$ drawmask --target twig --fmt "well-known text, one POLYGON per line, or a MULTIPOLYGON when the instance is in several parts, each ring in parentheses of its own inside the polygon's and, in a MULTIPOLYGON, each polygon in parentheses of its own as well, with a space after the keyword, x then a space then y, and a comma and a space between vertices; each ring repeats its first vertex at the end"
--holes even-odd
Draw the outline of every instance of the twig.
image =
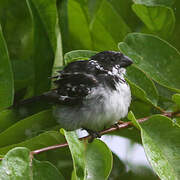
MULTIPOLYGON (((101 135, 107 134, 114 131, 121 129, 126 128, 132 125, 133 124, 129 121, 130 122, 119 123, 121 124, 115 124, 117 125, 112 127, 99 132, 97 132, 101 135)), ((31 154, 33 155, 38 154, 42 152, 45 152, 46 151, 55 149, 68 146, 68 143, 67 142, 63 144, 59 144, 47 147, 32 151, 31 154)), ((138 119, 138 122, 141 123, 149 119, 149 117, 145 117, 145 118, 138 119)), ((86 136, 82 138, 79 139, 81 140, 87 140, 91 138, 91 135, 87 135, 89 136, 86 136)))
POLYGON ((45 152, 46 151, 55 149, 68 146, 67 142, 63 144, 59 144, 47 147, 36 150, 32 151, 31 153, 32 155, 42 153, 40 152, 45 152))
MULTIPOLYGON (((128 127, 133 125, 132 122, 128 121, 129 122, 125 122, 116 124, 116 126, 112 126, 111 128, 106 129, 99 132, 97 132, 101 135, 107 134, 114 131, 125 128, 129 128, 128 127)), ((31 151, 30 156, 33 160, 33 156, 37 154, 51 150, 58 149, 58 148, 67 147, 68 145, 67 141, 66 143, 60 144, 55 145, 39 149, 32 151, 31 151)), ((173 116, 180 117, 180 111, 176 111, 178 112, 165 112, 161 114, 163 115, 170 118, 175 117, 173 116)), ((140 124, 141 123, 148 120, 151 116, 147 117, 141 118, 137 120, 140 124)), ((92 135, 90 135, 80 138, 80 140, 87 140, 93 137, 90 136, 92 135)), ((3 160, 3 158, 0 158, 0 160, 3 160)))
MULTIPOLYGON (((115 125, 117 126, 113 126, 110 128, 106 129, 99 132, 97 133, 101 135, 107 134, 114 131, 121 129, 126 128, 133 125, 132 122, 128 121, 129 122, 125 122, 118 124, 115 125)), ((43 148, 33 151, 31 151, 31 153, 32 155, 42 153, 40 152, 44 152, 46 151, 55 149, 68 146, 68 143, 67 142, 63 144, 59 144, 43 148)), ((170 118, 176 116, 180 117, 180 112, 179 111, 175 112, 165 112, 161 114, 163 115, 170 118)), ((140 124, 141 123, 148 120, 151 116, 147 117, 141 118, 137 120, 140 124)), ((92 135, 90 135, 80 138, 80 140, 87 140, 93 137, 90 136, 92 135)))

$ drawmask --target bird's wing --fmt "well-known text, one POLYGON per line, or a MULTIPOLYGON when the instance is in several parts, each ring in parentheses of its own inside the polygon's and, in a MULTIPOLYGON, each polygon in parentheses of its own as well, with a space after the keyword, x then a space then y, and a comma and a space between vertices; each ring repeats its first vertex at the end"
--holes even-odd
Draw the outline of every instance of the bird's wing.
POLYGON ((58 78, 53 82, 56 84, 57 88, 54 90, 45 94, 46 98, 56 103, 66 105, 76 105, 82 103, 83 99, 88 95, 92 88, 97 86, 98 84, 98 83, 95 77, 92 75, 84 73, 63 73, 58 76, 58 78))

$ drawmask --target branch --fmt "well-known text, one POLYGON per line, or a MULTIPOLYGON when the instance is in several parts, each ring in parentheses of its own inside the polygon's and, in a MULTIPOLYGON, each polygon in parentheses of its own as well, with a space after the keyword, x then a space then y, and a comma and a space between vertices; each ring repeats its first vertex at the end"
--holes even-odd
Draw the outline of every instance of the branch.
MULTIPOLYGON (((127 128, 128 128, 128 127, 133 125, 132 122, 128 121, 128 122, 119 123, 115 125, 110 128, 103 130, 99 132, 97 132, 101 135, 107 134, 111 132, 113 132, 120 129, 127 128)), ((33 159, 33 156, 37 154, 51 150, 52 150, 68 146, 68 145, 67 141, 66 143, 60 144, 55 145, 39 149, 32 151, 31 152, 30 157, 31 155, 31 159, 33 159)), ((178 112, 163 112, 162 115, 163 115, 170 118, 175 117, 180 117, 180 111, 176 111, 178 112)), ((149 116, 147 117, 141 118, 137 120, 140 124, 141 123, 148 120, 151 116, 149 116)), ((88 140, 92 138, 92 137, 93 136, 90 135, 80 138, 80 140, 88 140)), ((2 158, 0 158, 0 161, 4 159, 2 158)))
MULTIPOLYGON (((119 123, 115 125, 110 128, 103 130, 97 133, 100 135, 109 134, 107 133, 113 132, 120 129, 127 128, 128 128, 128 127, 133 125, 132 122, 128 121, 128 122, 119 123)), ((64 147, 68 146, 68 143, 67 142, 63 144, 59 144, 47 147, 32 151, 31 152, 32 155, 39 154, 39 153, 55 149, 64 147)), ((175 117, 180 117, 180 111, 176 111, 178 112, 164 112, 161 114, 167 117, 171 118, 177 116, 175 117)), ((137 120, 140 124, 141 123, 148 120, 151 116, 147 117, 141 118, 137 120)), ((80 140, 88 140, 92 138, 92 137, 93 136, 90 135, 80 138, 80 140)))
MULTIPOLYGON (((107 134, 114 131, 121 129, 126 128, 133 125, 130 121, 129 122, 125 122, 116 124, 116 125, 111 127, 111 128, 106 129, 99 132, 97 133, 101 135, 107 134)), ((59 144, 47 147, 32 151, 31 152, 32 155, 39 154, 39 153, 55 149, 68 146, 68 143, 67 142, 63 144, 59 144)), ((136 120, 140 123, 141 123, 149 119, 151 117, 146 117, 136 120)), ((88 140, 92 138, 92 137, 93 136, 90 135, 80 138, 80 140, 88 140)))

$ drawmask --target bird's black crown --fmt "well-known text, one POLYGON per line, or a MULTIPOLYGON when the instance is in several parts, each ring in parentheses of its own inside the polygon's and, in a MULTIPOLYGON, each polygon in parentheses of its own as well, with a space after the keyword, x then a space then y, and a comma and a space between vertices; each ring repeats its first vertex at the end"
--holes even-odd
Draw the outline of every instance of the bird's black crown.
POLYGON ((110 66, 119 65, 121 67, 126 67, 132 64, 133 63, 131 59, 128 57, 124 55, 120 52, 110 51, 104 51, 99 53, 98 53, 95 55, 91 57, 91 59, 96 60, 100 63, 100 64, 109 66, 112 65, 110 66))

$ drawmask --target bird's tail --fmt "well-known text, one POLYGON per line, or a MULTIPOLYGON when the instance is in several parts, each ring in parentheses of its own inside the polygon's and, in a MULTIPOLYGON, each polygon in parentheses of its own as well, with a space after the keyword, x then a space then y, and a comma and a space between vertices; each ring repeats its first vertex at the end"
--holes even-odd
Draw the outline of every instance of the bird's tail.
POLYGON ((39 102, 43 102, 52 103, 56 101, 57 101, 57 93, 54 93, 56 92, 52 90, 52 91, 47 92, 42 94, 42 95, 37 96, 33 96, 33 97, 23 100, 19 102, 15 102, 10 108, 14 107, 18 107, 20 106, 29 104, 39 102))

